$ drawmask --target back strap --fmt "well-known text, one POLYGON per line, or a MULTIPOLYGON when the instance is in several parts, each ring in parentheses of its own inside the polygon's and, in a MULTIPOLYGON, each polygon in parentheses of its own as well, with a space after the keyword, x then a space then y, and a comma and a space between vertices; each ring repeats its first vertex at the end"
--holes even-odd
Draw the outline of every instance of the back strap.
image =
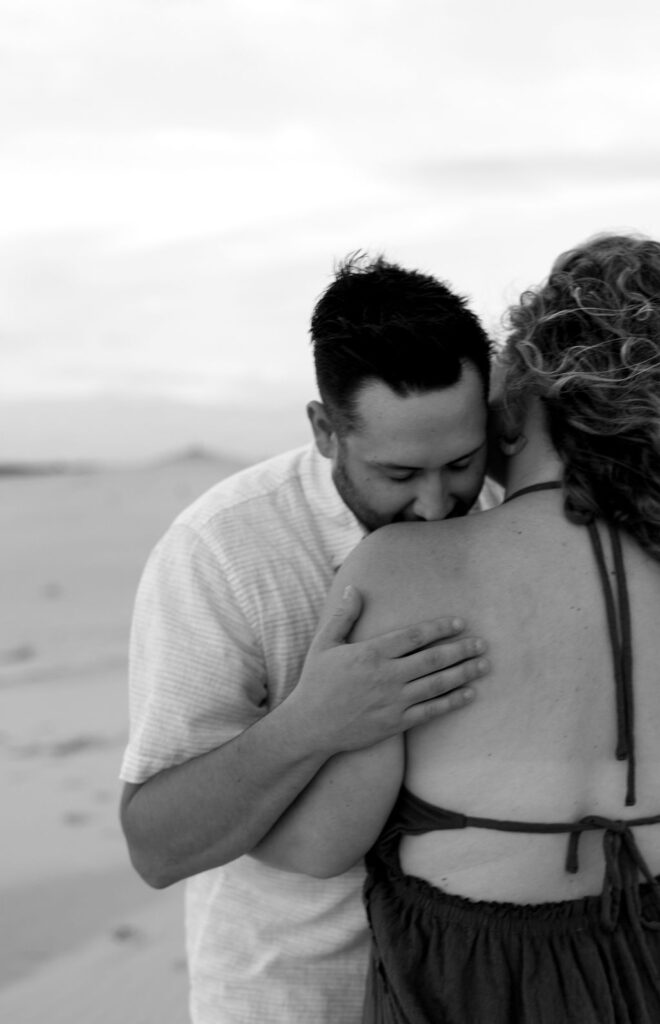
POLYGON ((476 827, 499 831, 535 834, 569 834, 569 854, 567 858, 567 871, 577 871, 577 841, 584 831, 609 830, 620 833, 633 827, 660 823, 660 814, 621 821, 600 816, 588 816, 573 822, 542 822, 496 819, 468 815, 438 807, 426 801, 403 786, 381 836, 385 840, 403 835, 420 835, 428 832, 476 827))
POLYGON ((598 528, 595 522, 590 522, 588 529, 604 595, 613 660, 615 687, 617 726, 617 738, 616 757, 620 760, 628 760, 627 773, 626 805, 633 805, 636 801, 636 765, 634 741, 633 673, 631 616, 626 576, 619 533, 611 524, 607 524, 614 565, 616 585, 616 597, 608 569, 598 528))
POLYGON ((660 824, 660 814, 625 820, 612 819, 602 816, 591 815, 572 822, 542 822, 494 819, 466 815, 446 810, 429 803, 402 787, 390 817, 376 845, 368 856, 368 863, 373 864, 376 857, 400 870, 398 858, 398 847, 400 836, 408 834, 422 834, 430 831, 477 827, 496 831, 535 834, 568 834, 568 842, 565 869, 574 874, 578 869, 578 848, 580 836, 586 831, 602 831, 605 866, 602 895, 602 919, 605 926, 612 929, 616 924, 623 895, 636 929, 643 926, 655 929, 659 926, 642 918, 637 884, 640 877, 649 884, 656 901, 660 907, 660 886, 640 852, 632 828, 638 826, 660 824))
MULTIPOLYGON (((616 593, 611 581, 596 520, 591 520, 587 525, 604 596, 614 669, 617 734, 616 758, 627 761, 626 806, 634 805, 636 801, 636 764, 634 734, 633 669, 630 607, 624 561, 619 533, 611 523, 607 523, 616 581, 616 593)), ((518 489, 504 500, 508 501, 526 494, 561 487, 560 481, 546 481, 518 489)))

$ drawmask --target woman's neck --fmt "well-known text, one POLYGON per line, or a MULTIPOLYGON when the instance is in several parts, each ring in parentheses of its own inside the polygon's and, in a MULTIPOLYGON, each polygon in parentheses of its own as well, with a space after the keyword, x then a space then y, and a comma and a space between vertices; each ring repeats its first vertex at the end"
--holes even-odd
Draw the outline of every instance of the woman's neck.
POLYGON ((563 466, 560 458, 553 446, 546 430, 544 414, 539 402, 530 403, 522 428, 525 443, 519 452, 509 458, 506 468, 505 479, 505 493, 507 497, 521 488, 553 480, 561 480, 563 475, 563 466))

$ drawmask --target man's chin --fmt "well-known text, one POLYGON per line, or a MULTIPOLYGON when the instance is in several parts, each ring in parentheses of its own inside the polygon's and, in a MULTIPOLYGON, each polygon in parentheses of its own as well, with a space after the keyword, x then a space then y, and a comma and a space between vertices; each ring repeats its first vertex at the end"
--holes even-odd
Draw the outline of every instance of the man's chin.
MULTIPOLYGON (((427 521, 420 517, 407 515, 405 512, 399 513, 392 517, 384 518, 378 518, 374 516, 366 516, 363 511, 362 516, 358 516, 364 528, 369 532, 373 532, 382 527, 395 523, 402 523, 423 522, 427 521)), ((468 514, 474 502, 474 500, 471 504, 458 500, 444 519, 450 519, 463 517, 468 514)), ((435 521, 444 521, 442 520, 432 520, 435 521)))
POLYGON ((426 520, 422 517, 416 516, 411 516, 404 514, 399 514, 393 518, 390 522, 402 523, 406 522, 410 523, 415 522, 441 522, 450 519, 462 517, 466 516, 470 510, 471 506, 461 501, 455 504, 450 512, 441 520, 426 520))
POLYGON ((465 516, 469 513, 471 506, 464 502, 460 501, 455 504, 455 505, 449 514, 444 518, 451 519, 465 516))
POLYGON ((364 529, 369 533, 373 532, 394 522, 403 521, 395 518, 393 519, 381 519, 369 518, 367 521, 364 517, 359 520, 364 529))

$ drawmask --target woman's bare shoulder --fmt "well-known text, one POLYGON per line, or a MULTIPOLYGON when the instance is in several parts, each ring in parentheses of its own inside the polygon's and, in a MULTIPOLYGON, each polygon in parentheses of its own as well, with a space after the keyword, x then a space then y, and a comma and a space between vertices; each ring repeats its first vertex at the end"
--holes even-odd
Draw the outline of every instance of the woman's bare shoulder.
MULTIPOLYGON (((481 560, 481 554, 487 542, 484 536, 484 524, 477 526, 472 521, 492 514, 483 514, 435 523, 403 523, 386 526, 365 538, 352 553, 342 567, 334 584, 341 591, 349 584, 359 589, 363 602, 362 635, 408 624, 430 616, 424 611, 422 596, 451 581, 451 594, 457 597, 481 560)), ((451 602, 447 614, 456 612, 456 605, 451 602)), ((445 615, 441 608, 437 614, 445 615)))
POLYGON ((397 523, 386 526, 371 534, 359 545, 351 556, 355 566, 370 577, 379 578, 405 566, 424 564, 431 558, 436 568, 462 560, 466 552, 491 542, 493 528, 497 528, 495 510, 459 518, 434 522, 397 523))

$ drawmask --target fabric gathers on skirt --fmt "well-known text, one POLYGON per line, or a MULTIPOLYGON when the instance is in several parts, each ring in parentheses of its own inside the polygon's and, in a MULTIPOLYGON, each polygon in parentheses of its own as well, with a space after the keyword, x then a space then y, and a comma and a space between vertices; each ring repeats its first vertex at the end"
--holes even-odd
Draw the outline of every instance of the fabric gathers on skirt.
MULTIPOLYGON (((616 930, 603 922, 601 896, 531 905, 473 901, 448 894, 421 879, 409 876, 374 850, 369 857, 365 896, 373 941, 363 1024, 660 1024, 660 991, 640 953, 637 925, 622 906, 616 930)), ((645 942, 649 956, 660 970, 660 909, 650 884, 644 883, 639 887, 641 910, 646 923, 645 942)))

